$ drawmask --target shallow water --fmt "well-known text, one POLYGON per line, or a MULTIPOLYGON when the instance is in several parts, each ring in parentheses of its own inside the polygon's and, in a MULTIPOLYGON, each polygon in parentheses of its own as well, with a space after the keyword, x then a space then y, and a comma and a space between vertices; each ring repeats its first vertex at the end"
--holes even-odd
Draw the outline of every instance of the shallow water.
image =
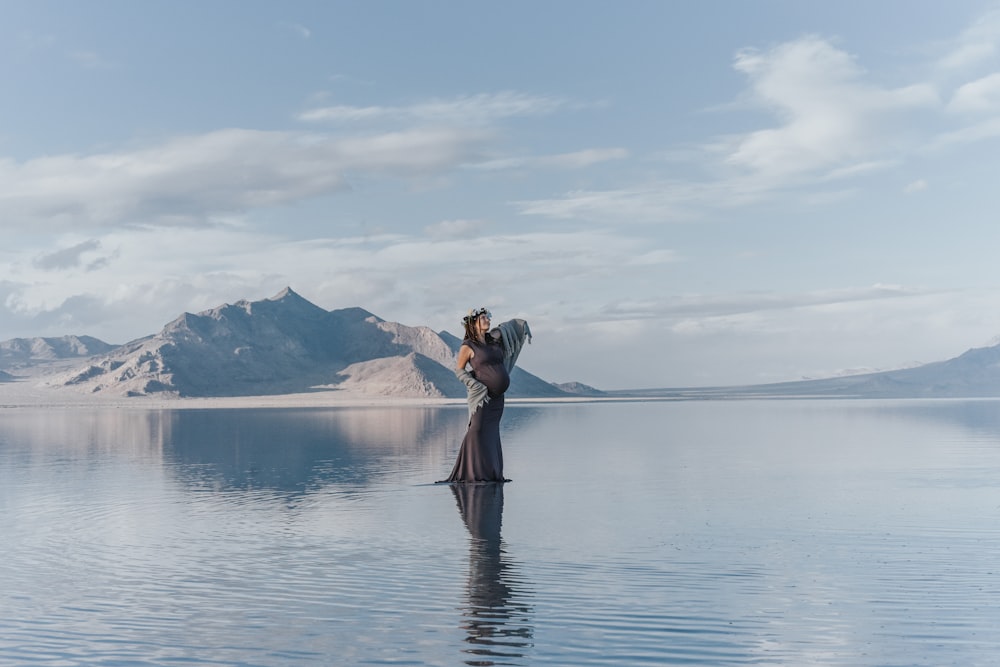
POLYGON ((465 407, 154 411, 0 410, 0 665, 456 665, 993 665, 1000 655, 1000 401, 705 401, 508 406, 502 427, 509 484, 457 488, 429 483, 448 474, 464 429, 465 407))

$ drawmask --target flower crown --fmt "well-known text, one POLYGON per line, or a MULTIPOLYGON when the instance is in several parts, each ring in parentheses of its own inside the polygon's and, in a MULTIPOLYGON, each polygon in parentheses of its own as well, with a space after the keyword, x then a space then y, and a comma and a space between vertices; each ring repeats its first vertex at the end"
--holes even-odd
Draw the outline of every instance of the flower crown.
POLYGON ((491 319, 492 315, 488 309, 484 307, 479 308, 474 308, 469 310, 467 315, 462 320, 464 324, 471 323, 478 319, 479 316, 484 314, 491 319))

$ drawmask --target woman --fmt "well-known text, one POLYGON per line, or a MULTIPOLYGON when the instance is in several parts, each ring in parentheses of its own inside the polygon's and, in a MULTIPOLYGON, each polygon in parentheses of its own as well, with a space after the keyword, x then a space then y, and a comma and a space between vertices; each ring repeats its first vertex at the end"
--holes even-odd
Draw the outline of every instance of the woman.
POLYGON ((518 319, 510 320, 491 330, 491 313, 485 308, 471 309, 463 319, 465 336, 458 353, 455 374, 467 385, 470 417, 467 431, 451 474, 445 482, 466 482, 507 481, 503 475, 503 459, 499 429, 504 407, 504 394, 510 383, 509 375, 525 341, 530 342, 531 333, 526 322, 518 319), (471 364, 472 372, 467 369, 471 364))

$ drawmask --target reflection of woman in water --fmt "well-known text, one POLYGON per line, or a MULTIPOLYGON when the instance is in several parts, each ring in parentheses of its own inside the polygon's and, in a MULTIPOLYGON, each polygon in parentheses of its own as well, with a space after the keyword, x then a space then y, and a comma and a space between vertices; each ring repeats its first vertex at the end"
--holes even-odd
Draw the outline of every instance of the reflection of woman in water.
POLYGON ((476 657, 466 659, 466 663, 472 665, 519 664, 509 660, 524 657, 526 652, 532 645, 533 629, 530 623, 530 608, 523 599, 526 592, 514 566, 509 561, 501 540, 501 525, 504 489, 501 483, 451 485, 461 514, 470 534, 470 552, 469 577, 467 588, 468 606, 463 615, 468 647, 463 651, 476 657), (503 659, 500 663, 493 661, 503 659))
POLYGON ((485 308, 471 309, 463 319, 465 336, 458 353, 456 375, 467 385, 470 418, 468 428, 452 471, 446 482, 506 481, 503 475, 503 459, 499 427, 504 408, 504 394, 510 383, 509 373, 513 368, 524 342, 530 342, 531 334, 526 321, 514 318, 491 330, 491 313, 485 308), (471 364, 472 372, 466 369, 471 364))

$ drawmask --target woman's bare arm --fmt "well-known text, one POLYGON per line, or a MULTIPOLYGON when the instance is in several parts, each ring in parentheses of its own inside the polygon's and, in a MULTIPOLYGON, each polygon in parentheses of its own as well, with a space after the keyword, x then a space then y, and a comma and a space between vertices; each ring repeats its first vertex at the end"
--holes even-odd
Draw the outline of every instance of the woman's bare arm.
POLYGON ((465 370, 466 366, 474 355, 474 351, 469 345, 462 345, 458 353, 456 368, 458 370, 465 370))

